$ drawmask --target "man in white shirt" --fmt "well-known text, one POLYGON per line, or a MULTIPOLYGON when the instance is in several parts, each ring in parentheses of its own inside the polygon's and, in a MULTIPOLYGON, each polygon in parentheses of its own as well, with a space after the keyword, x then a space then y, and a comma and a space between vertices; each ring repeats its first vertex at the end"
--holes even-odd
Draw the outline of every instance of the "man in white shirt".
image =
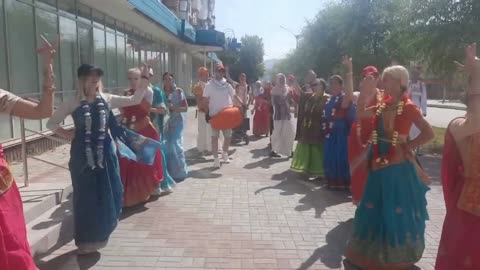
MULTIPOLYGON (((215 77, 206 84, 203 94, 204 101, 208 106, 209 116, 213 117, 225 109, 234 107, 234 100, 240 104, 243 104, 236 94, 233 88, 224 77, 226 72, 224 66, 218 65, 215 72, 215 77)), ((214 158, 214 168, 220 168, 220 162, 218 156, 218 142, 220 131, 212 128, 212 150, 214 158)), ((222 158, 224 163, 229 163, 230 161, 228 154, 229 147, 231 142, 232 130, 222 130, 224 138, 222 158)))
MULTIPOLYGON (((425 117, 427 114, 427 96, 426 87, 425 83, 421 79, 421 75, 420 70, 417 69, 412 72, 412 77, 409 83, 408 92, 412 101, 422 112, 425 117)), ((414 126, 413 125, 410 134, 410 139, 415 139, 420 133, 419 129, 414 126)))

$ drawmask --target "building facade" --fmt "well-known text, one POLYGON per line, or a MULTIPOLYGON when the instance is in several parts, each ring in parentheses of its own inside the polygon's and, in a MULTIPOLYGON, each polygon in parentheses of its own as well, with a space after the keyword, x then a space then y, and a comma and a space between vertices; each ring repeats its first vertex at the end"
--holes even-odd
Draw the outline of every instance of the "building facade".
MULTIPOLYGON (((114 92, 128 88, 127 70, 155 57, 159 60, 154 68, 156 75, 156 83, 160 84, 162 73, 168 71, 175 74, 177 85, 189 93, 198 67, 207 64, 212 65, 216 58, 207 52, 222 50, 222 33, 211 30, 207 30, 197 35, 197 28, 190 24, 193 19, 195 10, 191 9, 188 20, 183 20, 160 0, 0 0, 0 87, 23 97, 38 99, 41 93, 42 62, 35 52, 35 48, 41 44, 40 34, 53 41, 56 36, 60 36, 60 45, 55 62, 56 82, 57 86, 56 103, 74 97, 76 85, 76 68, 83 63, 91 63, 101 67, 106 72, 103 81, 107 91, 114 92), (198 35, 201 44, 196 44, 198 35), (221 37, 216 39, 209 38, 210 36, 221 37)), ((20 137, 20 120, 9 116, 0 116, 0 142, 7 143, 17 141, 20 137)), ((45 126, 47 120, 25 120, 26 128, 40 132, 47 132, 45 126)), ((189 5, 193 5, 195 1, 189 1, 189 5)), ((72 121, 66 121, 67 126, 72 121)))

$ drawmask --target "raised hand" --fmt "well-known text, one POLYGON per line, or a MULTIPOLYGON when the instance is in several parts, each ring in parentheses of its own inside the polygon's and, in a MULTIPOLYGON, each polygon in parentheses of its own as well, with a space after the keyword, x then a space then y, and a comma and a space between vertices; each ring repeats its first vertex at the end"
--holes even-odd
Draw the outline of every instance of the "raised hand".
POLYGON ((349 73, 353 71, 353 69, 352 58, 350 56, 346 55, 343 58, 343 64, 349 73))
POLYGON ((60 40, 58 36, 57 36, 53 45, 41 34, 41 38, 43 41, 43 46, 36 50, 37 53, 44 56, 44 72, 43 70, 44 80, 43 85, 44 90, 55 90, 55 75, 53 67, 53 59, 56 52, 58 48, 60 40))

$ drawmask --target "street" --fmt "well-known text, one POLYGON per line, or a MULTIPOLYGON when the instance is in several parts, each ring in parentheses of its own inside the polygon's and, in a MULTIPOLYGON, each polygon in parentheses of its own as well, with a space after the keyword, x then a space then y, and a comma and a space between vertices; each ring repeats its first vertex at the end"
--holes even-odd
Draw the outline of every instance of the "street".
MULTIPOLYGON (((348 193, 331 191, 312 183, 299 180, 297 175, 289 171, 290 159, 272 159, 268 157, 268 138, 252 141, 250 145, 234 148, 233 163, 224 165, 217 172, 211 169, 212 159, 197 158, 194 148, 196 124, 194 109, 190 109, 185 141, 190 168, 190 178, 178 185, 173 194, 155 199, 144 205, 125 211, 118 227, 112 235, 108 246, 99 253, 88 256, 76 256, 73 241, 64 246, 56 247, 48 254, 38 259, 38 265, 41 270, 63 270, 92 269, 96 270, 117 269, 155 270, 162 269, 343 269, 343 253, 351 230, 355 208, 348 193)), ((429 270, 433 269, 444 216, 444 205, 438 178, 440 159, 436 157, 424 157, 425 170, 432 176, 437 177, 428 194, 430 217, 426 233, 426 248, 423 258, 417 266, 429 270)))
POLYGON ((464 110, 450 109, 444 108, 428 107, 427 112, 427 116, 426 118, 429 123, 433 126, 437 127, 446 128, 452 119, 459 117, 464 116, 466 112, 464 110))

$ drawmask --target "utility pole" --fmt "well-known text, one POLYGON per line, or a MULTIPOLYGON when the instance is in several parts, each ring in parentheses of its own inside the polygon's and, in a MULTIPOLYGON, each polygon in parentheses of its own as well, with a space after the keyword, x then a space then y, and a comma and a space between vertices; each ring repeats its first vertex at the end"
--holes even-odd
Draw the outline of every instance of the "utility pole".
POLYGON ((296 48, 298 49, 300 38, 301 40, 302 35, 298 34, 296 34, 291 30, 283 26, 281 26, 279 27, 285 30, 294 36, 294 37, 296 41, 296 48))

